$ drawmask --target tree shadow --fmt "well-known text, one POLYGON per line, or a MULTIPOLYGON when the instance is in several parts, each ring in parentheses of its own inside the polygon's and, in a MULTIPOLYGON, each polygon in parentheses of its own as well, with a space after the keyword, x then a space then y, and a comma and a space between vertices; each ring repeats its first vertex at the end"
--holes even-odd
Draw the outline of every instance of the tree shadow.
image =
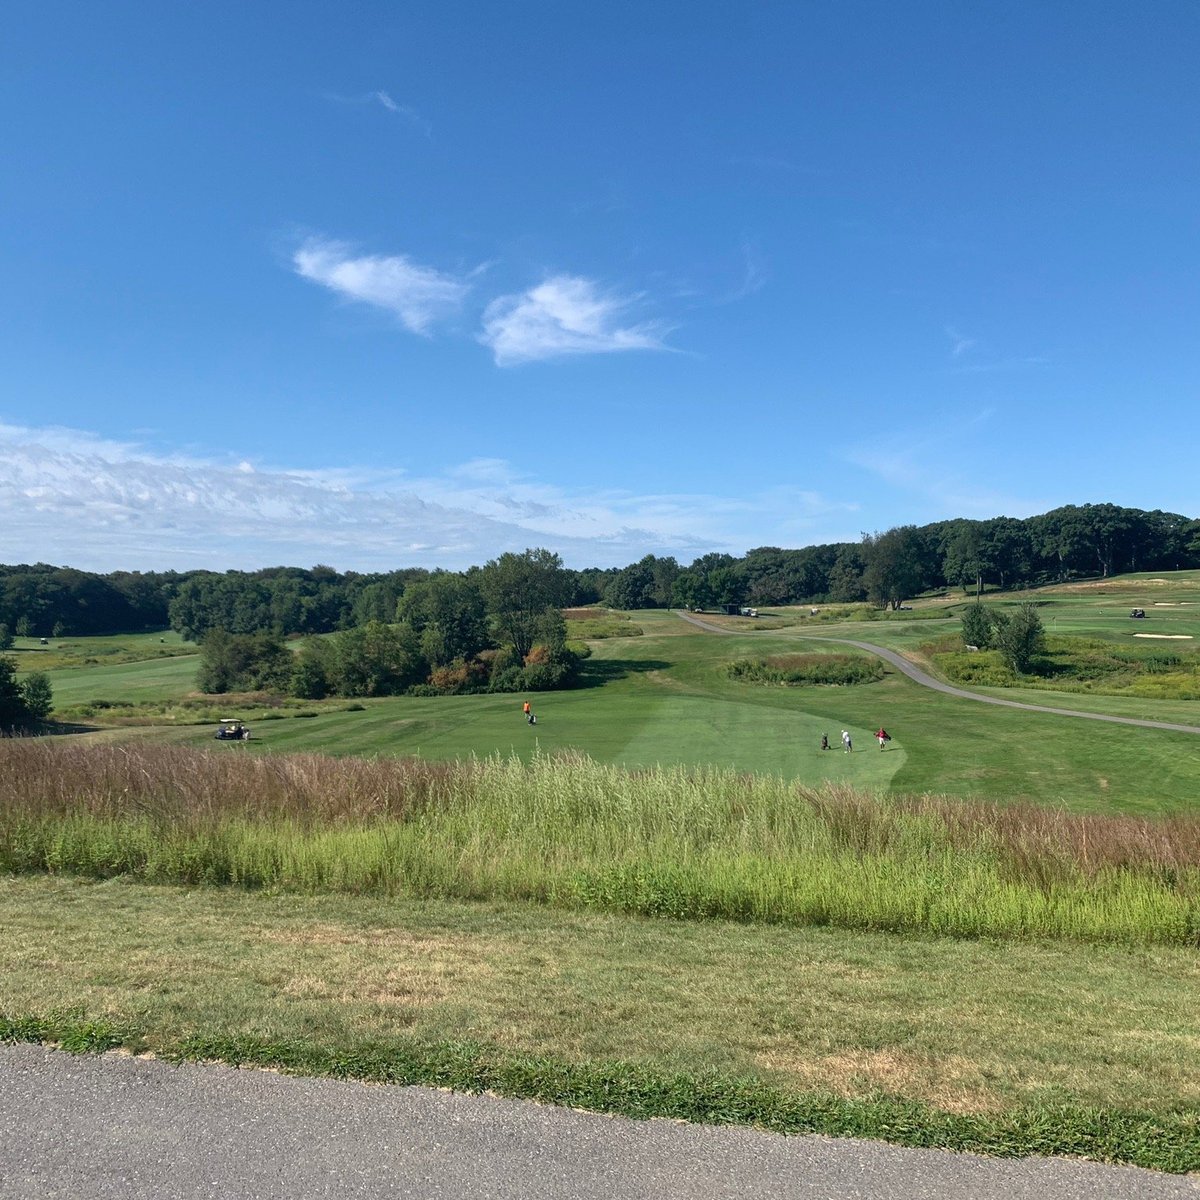
POLYGON ((582 666, 577 688, 596 688, 626 677, 632 674, 668 669, 672 664, 666 661, 653 659, 605 660, 588 659, 582 666))
POLYGON ((56 736, 97 732, 103 727, 70 722, 40 722, 33 725, 25 726, 0 728, 0 737, 22 738, 56 736))

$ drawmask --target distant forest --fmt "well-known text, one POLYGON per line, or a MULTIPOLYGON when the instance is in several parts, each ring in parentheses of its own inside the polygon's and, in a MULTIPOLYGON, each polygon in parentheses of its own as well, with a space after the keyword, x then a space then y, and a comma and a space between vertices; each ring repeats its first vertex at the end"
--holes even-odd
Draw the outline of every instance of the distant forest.
MULTIPOLYGON (((900 526, 850 542, 796 548, 758 547, 739 557, 713 552, 684 567, 673 558, 650 555, 623 568, 560 569, 561 594, 571 607, 600 603, 619 609, 736 604, 760 606, 865 601, 892 607, 923 593, 954 587, 983 591, 1137 571, 1200 567, 1200 520, 1173 513, 1125 508, 1111 504, 1065 506, 1028 519, 950 520, 922 526, 900 526)), ((40 564, 0 566, 0 634, 57 637, 172 629, 199 642, 213 629, 235 634, 307 635, 359 628, 371 622, 419 621, 419 604, 403 602, 413 585, 454 575, 470 588, 486 577, 487 566, 454 573, 411 568, 382 573, 339 572, 329 567, 274 567, 251 572, 117 572, 102 574, 40 564)), ((416 588, 409 600, 428 594, 426 588, 416 588)))

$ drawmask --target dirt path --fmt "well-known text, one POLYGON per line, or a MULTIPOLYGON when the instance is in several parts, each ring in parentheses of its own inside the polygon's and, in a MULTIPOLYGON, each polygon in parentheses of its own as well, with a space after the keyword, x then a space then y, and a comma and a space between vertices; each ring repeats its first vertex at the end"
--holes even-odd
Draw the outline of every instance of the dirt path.
MULTIPOLYGON (((1033 704, 979 694, 940 681, 919 668, 895 651, 869 643, 850 639, 813 635, 795 634, 797 638, 853 646, 880 657, 918 684, 946 694, 978 702, 1035 712, 1200 735, 1200 727, 1190 725, 1112 715, 1033 704)), ((737 636, 742 635, 753 636, 757 631, 727 629, 704 621, 691 614, 676 610, 679 617, 704 631, 737 636)))

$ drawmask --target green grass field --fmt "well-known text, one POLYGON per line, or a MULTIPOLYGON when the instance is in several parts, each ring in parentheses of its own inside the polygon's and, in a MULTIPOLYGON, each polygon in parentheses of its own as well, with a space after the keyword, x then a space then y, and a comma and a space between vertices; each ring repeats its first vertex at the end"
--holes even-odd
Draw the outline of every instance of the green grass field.
MULTIPOLYGON (((1173 812, 1189 810, 1200 793, 1200 757, 1195 736, 995 708, 933 693, 889 669, 881 682, 839 687, 775 687, 731 681, 723 668, 735 658, 845 649, 814 638, 850 637, 894 648, 929 666, 921 647, 957 632, 964 599, 917 601, 913 611, 851 621, 812 619, 807 608, 784 610, 777 628, 738 618, 704 617, 731 629, 727 635, 701 632, 670 611, 635 614, 641 636, 596 640, 584 689, 531 696, 540 721, 532 728, 520 719, 521 695, 366 700, 361 711, 347 711, 344 703, 305 706, 316 718, 295 719, 285 707, 272 712, 238 707, 236 698, 213 702, 254 721, 253 750, 364 755, 419 755, 438 760, 573 749, 601 761, 629 766, 712 764, 815 783, 827 778, 894 792, 933 792, 1004 801, 1024 799, 1081 810, 1173 812), (819 752, 822 733, 836 746, 843 727, 854 736, 855 753, 819 752), (880 754, 870 735, 882 723, 895 738, 880 754)), ((1127 577, 1034 592, 1049 627, 1134 645, 1134 633, 1200 630, 1200 571, 1175 576, 1127 577), (1135 604, 1153 615, 1140 622, 1127 617, 1135 604)), ((196 658, 177 657, 50 670, 56 705, 66 709, 96 700, 166 705, 193 692, 196 658)), ((1040 705, 1200 725, 1200 703, 1021 689, 978 689, 1040 705)), ((212 729, 181 709, 150 728, 100 732, 98 738, 146 737, 209 745, 212 729)), ((152 636, 143 641, 147 653, 161 648, 152 636)))
POLYGON ((1200 1058, 1194 1031, 1195 954, 1189 950, 1002 943, 563 913, 522 904, 455 904, 333 896, 285 896, 34 877, 0 880, 0 1035, 98 1049, 119 1045, 169 1058, 223 1059, 298 1071, 490 1091, 641 1117, 654 1115, 1010 1154, 1075 1154, 1175 1171, 1200 1170, 1200 1058))
MULTIPOLYGON (((0 1035, 268 1065, 300 1071, 476 1088, 625 1113, 717 1120, 1003 1153, 1074 1153, 1172 1170, 1200 1170, 1200 1071, 1192 1012, 1196 965, 1194 814, 1200 790, 1200 736, 992 707, 926 690, 889 667, 881 681, 838 687, 783 687, 733 681, 725 667, 737 658, 849 651, 813 638, 851 638, 892 648, 929 667, 927 647, 957 632, 964 597, 915 602, 912 613, 782 611, 768 620, 705 617, 728 632, 702 632, 668 611, 633 614, 640 635, 595 640, 584 688, 531 696, 539 724, 523 722, 520 694, 308 704, 315 717, 213 701, 254 723, 250 744, 218 744, 181 702, 193 696, 196 658, 148 637, 101 656, 81 641, 48 673, 60 707, 119 702, 179 711, 173 722, 52 738, 52 747, 116 747, 115 760, 78 760, 75 786, 46 769, 10 764, 9 799, 63 812, 40 826, 15 816, 5 845, 14 869, 129 875, 106 883, 16 873, 0 884, 0 1035), (482 795, 408 813, 402 788, 397 828, 372 817, 387 791, 371 772, 413 754, 437 791, 441 762, 515 756, 530 772, 493 760, 482 795), (205 748, 218 768, 206 773, 181 760, 160 787, 126 742, 205 748), (728 768, 705 784, 648 772, 622 779, 553 762, 560 750, 626 768, 728 768), (928 792, 1000 805, 972 835, 964 804, 887 798, 928 792), (1020 799, 1075 813, 1129 813, 1150 822, 1107 822, 1005 807, 1020 799), (125 771, 132 773, 90 817, 77 811, 87 790, 125 771), (834 787, 808 798, 762 777, 834 787), (244 827, 216 817, 225 802, 248 806, 244 827), (292 804, 333 805, 321 820, 287 812, 292 804), (818 750, 846 727, 856 751, 818 750), (224 858, 212 877, 260 889, 195 886, 224 858), (882 723, 895 738, 882 754, 869 735, 882 723), (132 881, 137 873, 189 884, 163 888, 132 881), (109 802, 126 815, 106 826, 109 802)), ((1048 630, 1132 645, 1137 632, 1200 636, 1200 572, 1081 583, 1034 593, 1048 630)), ((1200 725, 1200 703, 1022 689, 990 691, 1034 704, 1200 725)), ((1160 643, 1194 655, 1186 639, 1160 643)))

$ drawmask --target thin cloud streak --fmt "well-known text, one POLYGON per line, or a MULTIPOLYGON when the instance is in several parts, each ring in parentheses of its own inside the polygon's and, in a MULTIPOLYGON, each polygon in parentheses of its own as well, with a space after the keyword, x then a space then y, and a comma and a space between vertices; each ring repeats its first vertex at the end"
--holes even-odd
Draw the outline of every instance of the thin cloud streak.
POLYGON ((377 105, 401 118, 404 122, 427 139, 432 139, 432 125, 418 110, 409 105, 398 103, 386 90, 377 89, 360 95, 348 96, 328 91, 321 93, 324 99, 340 105, 357 106, 377 105))
POLYGON ((483 328, 478 339, 492 350, 496 364, 501 367, 571 355, 667 349, 662 340, 666 330, 660 323, 620 324, 622 314, 640 298, 602 293, 594 282, 579 276, 559 275, 548 279, 523 293, 502 296, 489 303, 483 314, 483 328))
POLYGON ((414 263, 405 256, 354 255, 346 243, 314 237, 306 240, 293 254, 293 267, 300 276, 327 288, 346 299, 385 309, 399 318, 404 327, 417 334, 428 336, 434 323, 458 313, 470 289, 470 284, 462 278, 414 263))

